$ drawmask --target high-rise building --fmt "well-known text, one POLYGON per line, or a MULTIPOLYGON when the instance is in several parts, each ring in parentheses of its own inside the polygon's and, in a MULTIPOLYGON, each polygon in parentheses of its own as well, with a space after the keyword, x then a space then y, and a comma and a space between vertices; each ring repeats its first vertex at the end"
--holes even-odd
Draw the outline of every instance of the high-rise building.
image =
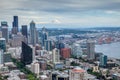
POLYGON ((22 42, 22 41, 26 43, 27 43, 27 38, 24 36, 19 32, 16 34, 11 36, 11 38, 9 42, 10 42, 10 46, 15 47, 21 46, 22 42))
POLYGON ((95 42, 92 40, 88 40, 87 43, 87 56, 89 60, 94 60, 95 58, 95 42))
POLYGON ((4 60, 3 62, 3 54, 4 56, 3 51, 1 48, 0 53, 0 65, 3 64, 4 60))
POLYGON ((48 38, 48 33, 46 32, 45 31, 42 35, 42 43, 43 47, 45 44, 45 40, 49 39, 48 38))
MULTIPOLYGON (((85 72, 84 70, 78 67, 76 68, 75 68, 69 71, 69 80, 84 80, 84 76, 85 72)), ((86 80, 86 79, 85 78, 85 80, 86 80)))
POLYGON ((1 24, 2 37, 6 39, 6 42, 8 42, 8 25, 6 21, 2 21, 1 24))
POLYGON ((80 44, 76 43, 74 43, 72 47, 72 55, 78 58, 82 56, 83 52, 82 54, 82 50, 80 44))
POLYGON ((31 47, 26 44, 27 43, 22 42, 22 50, 21 57, 21 61, 24 65, 31 64, 33 59, 33 52, 31 47))
POLYGON ((13 16, 13 27, 18 27, 18 16, 13 16))
POLYGON ((37 75, 39 75, 40 71, 40 66, 38 62, 34 62, 36 63, 32 63, 31 66, 31 71, 37 75))
POLYGON ((6 21, 2 21, 1 24, 1 26, 8 26, 8 25, 6 21))
POLYGON ((27 26, 28 25, 22 25, 22 30, 21 30, 23 37, 24 35, 27 39, 28 37, 27 26))
POLYGON ((47 51, 51 51, 52 49, 52 41, 50 40, 46 40, 43 42, 45 42, 44 46, 47 51))
POLYGON ((55 48, 55 50, 54 48, 52 52, 53 56, 53 63, 58 62, 60 62, 60 53, 59 49, 55 48))
POLYGON ((36 30, 36 43, 40 43, 39 38, 39 30, 36 30))
POLYGON ((35 22, 33 21, 31 21, 30 26, 30 41, 33 46, 37 45, 36 44, 37 39, 36 41, 37 37, 36 39, 37 36, 36 35, 36 31, 35 22))
POLYGON ((23 36, 25 36, 25 40, 26 38, 25 42, 28 43, 28 34, 27 29, 27 25, 22 25, 22 30, 21 31, 23 36))
POLYGON ((65 48, 61 49, 61 54, 60 52, 61 57, 65 59, 70 57, 71 51, 71 49, 69 48, 65 48))
POLYGON ((59 49, 65 48, 65 44, 59 41, 57 41, 55 46, 58 50, 59 49))
POLYGON ((10 53, 4 53, 4 63, 11 62, 12 62, 12 57, 10 53))
POLYGON ((40 61, 39 62, 41 71, 42 70, 46 70, 47 66, 47 62, 43 60, 42 60, 40 61))
POLYGON ((6 42, 5 38, 0 38, 0 49, 3 49, 4 53, 6 50, 6 42))
POLYGON ((42 28, 41 37, 41 41, 43 48, 45 44, 45 40, 48 40, 48 32, 47 32, 45 27, 42 28))
POLYGON ((13 16, 13 23, 12 32, 13 34, 17 34, 18 30, 18 16, 13 16))
POLYGON ((0 38, 2 38, 2 31, 0 31, 0 38))
POLYGON ((100 58, 100 66, 105 67, 107 66, 107 56, 105 55, 101 55, 100 58))

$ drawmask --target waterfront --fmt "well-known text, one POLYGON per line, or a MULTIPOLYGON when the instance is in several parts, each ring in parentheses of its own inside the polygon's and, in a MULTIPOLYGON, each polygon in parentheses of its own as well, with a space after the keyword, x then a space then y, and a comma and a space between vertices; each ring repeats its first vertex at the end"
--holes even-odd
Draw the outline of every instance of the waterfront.
POLYGON ((116 42, 116 43, 107 44, 97 45, 95 47, 95 51, 97 52, 101 52, 109 57, 117 58, 120 59, 120 42, 116 42))

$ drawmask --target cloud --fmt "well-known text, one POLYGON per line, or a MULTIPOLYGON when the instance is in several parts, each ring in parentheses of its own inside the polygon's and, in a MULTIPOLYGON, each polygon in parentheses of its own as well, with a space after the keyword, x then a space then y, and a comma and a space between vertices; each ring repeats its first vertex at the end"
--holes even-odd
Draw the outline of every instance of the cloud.
POLYGON ((73 0, 75 1, 71 0, 11 0, 13 1, 5 0, 1 0, 1 3, 0 8, 3 9, 9 9, 13 10, 14 9, 22 11, 38 11, 42 12, 40 11, 51 12, 57 13, 62 12, 74 12, 72 11, 78 12, 86 10, 120 10, 119 8, 120 6, 120 1, 118 0, 73 0))
POLYGON ((108 24, 117 25, 115 24, 120 25, 119 21, 120 17, 119 18, 120 12, 120 0, 11 0, 13 1, 7 0, 0 0, 1 1, 0 8, 0 21, 5 20, 7 20, 10 24, 11 26, 12 20, 12 16, 14 15, 18 15, 20 19, 19 20, 20 24, 30 24, 28 23, 32 20, 35 20, 36 23, 41 24, 41 23, 46 24, 51 22, 51 20, 53 24, 73 24, 86 25, 87 23, 87 25, 95 23, 95 25, 99 25, 101 24, 105 25, 108 24), (101 19, 98 19, 100 16, 101 18, 101 19), (114 18, 114 21, 111 19, 114 18), (104 20, 101 21, 102 18, 104 20), (55 18, 58 17, 60 18, 55 18), (97 16, 98 18, 96 19, 97 16), (91 21, 93 20, 94 22, 91 21))
POLYGON ((52 20, 52 23, 55 24, 60 24, 62 22, 60 20, 56 19, 52 20))

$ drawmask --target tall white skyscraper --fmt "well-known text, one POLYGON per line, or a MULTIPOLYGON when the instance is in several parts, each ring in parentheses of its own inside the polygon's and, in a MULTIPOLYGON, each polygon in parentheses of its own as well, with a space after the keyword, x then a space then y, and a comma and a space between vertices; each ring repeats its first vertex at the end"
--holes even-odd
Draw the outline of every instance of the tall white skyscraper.
POLYGON ((95 42, 92 40, 87 40, 87 55, 89 60, 94 60, 95 58, 95 42))
POLYGON ((60 53, 59 49, 55 48, 55 50, 54 48, 52 52, 53 56, 53 63, 58 62, 60 62, 60 53))
POLYGON ((3 50, 0 50, 0 64, 3 64, 3 57, 4 53, 3 55, 3 50))
POLYGON ((37 39, 36 32, 35 22, 33 21, 31 21, 30 26, 30 42, 34 47, 35 45, 37 40, 35 39, 37 39))

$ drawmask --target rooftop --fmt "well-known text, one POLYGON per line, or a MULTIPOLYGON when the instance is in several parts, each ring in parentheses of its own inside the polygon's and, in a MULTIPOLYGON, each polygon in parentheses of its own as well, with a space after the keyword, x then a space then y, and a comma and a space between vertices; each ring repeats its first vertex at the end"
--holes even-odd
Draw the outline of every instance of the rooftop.
POLYGON ((83 68, 77 67, 75 68, 71 71, 76 72, 81 72, 79 73, 84 72, 86 71, 82 69, 83 68))

